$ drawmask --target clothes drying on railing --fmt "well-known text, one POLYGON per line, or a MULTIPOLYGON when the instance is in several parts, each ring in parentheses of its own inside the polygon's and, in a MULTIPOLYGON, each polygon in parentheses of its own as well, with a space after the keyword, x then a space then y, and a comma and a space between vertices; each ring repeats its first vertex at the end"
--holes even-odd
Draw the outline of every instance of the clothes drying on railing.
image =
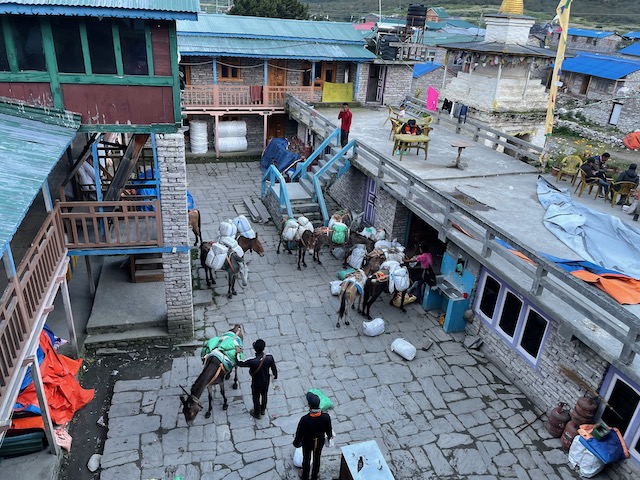
POLYGON ((270 165, 275 165, 276 167, 281 173, 285 173, 288 169, 295 165, 300 158, 300 155, 287 149, 288 148, 289 142, 284 138, 278 138, 278 137, 271 140, 264 151, 260 164, 263 175, 266 172, 270 165))

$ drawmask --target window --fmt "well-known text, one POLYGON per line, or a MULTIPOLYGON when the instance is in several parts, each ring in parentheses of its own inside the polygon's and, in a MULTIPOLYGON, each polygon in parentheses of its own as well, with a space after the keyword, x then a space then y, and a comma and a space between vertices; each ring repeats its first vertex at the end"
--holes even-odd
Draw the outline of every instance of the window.
POLYGON ((222 80, 240 80, 241 78, 239 65, 239 61, 231 59, 226 58, 222 58, 218 63, 218 78, 222 80))
POLYGON ((615 427, 619 429, 627 445, 630 454, 635 460, 640 461, 640 387, 625 377, 616 369, 611 367, 603 383, 603 387, 600 393, 606 401, 608 405, 601 404, 601 419, 610 427, 615 427))
POLYGON ((315 68, 314 87, 322 87, 325 82, 335 82, 336 74, 336 67, 335 63, 331 62, 317 62, 315 68))
POLYGON ((436 56, 436 51, 429 50, 427 53, 425 62, 426 61, 427 63, 431 63, 435 62, 436 56))
POLYGON ((481 276, 475 302, 474 311, 488 323, 493 330, 522 357, 535 366, 538 361, 550 322, 530 304, 518 296, 515 291, 487 271, 484 271, 481 276))
POLYGON ((91 60, 92 70, 94 74, 115 74, 117 73, 112 31, 112 25, 110 21, 92 18, 85 19, 91 60))
POLYGON ((124 74, 131 75, 148 75, 148 68, 146 47, 145 24, 142 20, 123 19, 118 21, 119 32, 122 55, 124 74))
POLYGON ((80 36, 80 20, 75 18, 63 17, 52 17, 51 24, 58 68, 58 71, 64 73, 85 73, 85 69, 80 36))
POLYGON ((311 86, 311 75, 312 67, 310 63, 303 63, 301 67, 302 69, 302 76, 301 85, 304 86, 311 86))
POLYGON ((27 70, 36 71, 46 71, 45 62, 39 18, 35 17, 19 16, 21 17, 12 16, 10 20, 18 65, 19 70, 23 71, 27 70))
POLYGON ((8 60, 5 43, 4 38, 4 30, 1 21, 0 24, 0 71, 10 71, 10 66, 8 60))

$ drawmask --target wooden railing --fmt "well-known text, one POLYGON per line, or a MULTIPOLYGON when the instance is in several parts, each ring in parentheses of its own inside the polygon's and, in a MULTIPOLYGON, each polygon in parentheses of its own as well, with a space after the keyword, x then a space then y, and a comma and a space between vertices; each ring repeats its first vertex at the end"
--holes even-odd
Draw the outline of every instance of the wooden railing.
POLYGON ((314 87, 278 86, 220 85, 187 85, 185 89, 181 91, 181 103, 183 111, 188 112, 195 110, 200 111, 204 109, 212 110, 233 108, 246 110, 260 108, 271 108, 284 109, 286 95, 291 94, 308 102, 313 101, 314 87))
POLYGON ((100 248, 162 246, 162 226, 160 210, 160 200, 148 200, 101 202, 60 202, 60 220, 66 235, 66 247, 70 249, 93 249, 100 248))
POLYGON ((390 42, 388 46, 397 48, 396 61, 413 61, 426 62, 428 58, 429 46, 420 43, 400 42, 390 42))

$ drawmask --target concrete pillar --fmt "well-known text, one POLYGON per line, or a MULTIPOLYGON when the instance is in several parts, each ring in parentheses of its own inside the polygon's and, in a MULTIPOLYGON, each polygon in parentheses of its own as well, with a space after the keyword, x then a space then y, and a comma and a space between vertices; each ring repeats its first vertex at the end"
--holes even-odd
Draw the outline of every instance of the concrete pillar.
MULTIPOLYGON (((165 247, 185 247, 189 246, 187 219, 186 190, 186 168, 184 135, 178 134, 160 134, 156 136, 157 155, 160 174, 160 194, 162 213, 162 229, 165 247)), ((193 296, 192 290, 190 252, 188 250, 182 253, 163 253, 164 282, 167 312, 168 333, 175 338, 192 338, 194 333, 193 296)))

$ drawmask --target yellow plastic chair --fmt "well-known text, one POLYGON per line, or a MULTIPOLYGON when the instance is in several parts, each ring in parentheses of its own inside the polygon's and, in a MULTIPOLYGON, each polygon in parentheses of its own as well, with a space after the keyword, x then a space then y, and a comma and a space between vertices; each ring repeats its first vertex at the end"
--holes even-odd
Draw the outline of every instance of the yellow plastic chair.
POLYGON ((570 175, 572 178, 571 186, 575 184, 578 176, 578 173, 582 164, 582 159, 576 155, 566 156, 563 160, 557 175, 557 183, 562 179, 563 175, 570 175))
POLYGON ((587 179, 585 171, 580 168, 579 171, 581 177, 581 181, 576 187, 574 193, 579 190, 578 198, 579 196, 580 198, 584 190, 588 187, 588 195, 590 195, 592 191, 593 187, 596 187, 596 191, 595 198, 597 199, 598 195, 600 191, 600 187, 599 182, 597 178, 591 179, 587 179))
POLYGON ((612 207, 615 206, 616 199, 619 195, 628 198, 631 190, 637 187, 635 183, 627 181, 622 181, 620 182, 616 182, 612 183, 610 190, 611 194, 611 203, 612 207), (618 186, 618 190, 614 189, 618 186))

